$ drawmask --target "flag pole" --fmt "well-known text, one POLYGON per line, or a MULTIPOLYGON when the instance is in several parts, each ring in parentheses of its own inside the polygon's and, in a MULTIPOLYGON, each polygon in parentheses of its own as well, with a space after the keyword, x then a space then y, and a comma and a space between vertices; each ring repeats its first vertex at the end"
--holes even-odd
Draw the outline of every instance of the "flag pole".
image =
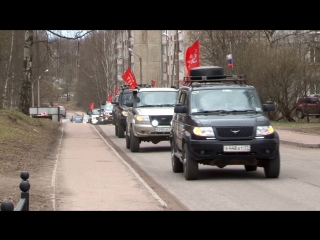
POLYGON ((232 67, 231 72, 232 70, 232 75, 235 75, 234 64, 234 58, 232 52, 232 44, 230 40, 230 53, 232 57, 232 67))

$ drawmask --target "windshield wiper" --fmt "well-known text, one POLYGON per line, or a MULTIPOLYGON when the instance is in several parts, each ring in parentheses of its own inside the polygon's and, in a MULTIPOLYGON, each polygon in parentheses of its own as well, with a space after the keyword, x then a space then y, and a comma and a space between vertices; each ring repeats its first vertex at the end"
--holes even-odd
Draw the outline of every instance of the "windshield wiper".
POLYGON ((202 110, 204 111, 199 111, 194 113, 224 113, 225 114, 229 112, 225 110, 202 110))
POLYGON ((233 110, 228 112, 237 113, 239 112, 244 113, 257 113, 258 111, 251 109, 246 109, 242 110, 233 110))
POLYGON ((138 106, 139 108, 142 107, 154 107, 158 105, 141 105, 143 106, 138 106))

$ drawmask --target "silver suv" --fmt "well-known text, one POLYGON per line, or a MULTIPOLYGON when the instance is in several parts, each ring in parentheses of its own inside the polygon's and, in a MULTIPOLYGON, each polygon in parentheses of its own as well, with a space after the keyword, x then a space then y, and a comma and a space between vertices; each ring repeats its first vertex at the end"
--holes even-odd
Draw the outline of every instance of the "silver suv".
POLYGON ((132 92, 132 101, 126 105, 129 106, 128 115, 126 119, 126 148, 131 150, 131 152, 139 152, 141 142, 151 142, 156 144, 162 141, 169 141, 173 114, 178 92, 177 88, 140 88, 142 89, 137 89, 132 92))

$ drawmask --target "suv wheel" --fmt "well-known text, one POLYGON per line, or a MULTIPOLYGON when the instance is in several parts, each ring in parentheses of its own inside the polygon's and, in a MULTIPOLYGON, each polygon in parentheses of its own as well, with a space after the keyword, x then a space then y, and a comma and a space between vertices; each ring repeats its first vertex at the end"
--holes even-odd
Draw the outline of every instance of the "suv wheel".
POLYGON ((118 129, 117 125, 113 125, 115 126, 115 136, 118 136, 118 129))
POLYGON ((198 163, 191 158, 188 151, 187 146, 185 143, 183 150, 183 165, 184 175, 186 180, 194 180, 198 179, 198 163))
POLYGON ((257 169, 257 165, 245 165, 245 170, 248 171, 256 171, 257 169))
POLYGON ((125 127, 123 125, 119 124, 118 125, 118 131, 117 129, 118 133, 118 138, 124 138, 125 127))
POLYGON ((126 148, 129 149, 130 149, 130 138, 127 133, 129 132, 126 130, 126 137, 125 135, 126 139, 126 148))
POLYGON ((266 178, 278 178, 280 171, 280 154, 278 149, 277 153, 277 157, 273 159, 267 160, 264 166, 264 170, 266 178))
POLYGON ((179 158, 174 155, 176 151, 176 145, 173 138, 172 137, 171 144, 171 159, 172 167, 172 171, 175 173, 183 172, 183 165, 180 160, 179 158))
POLYGON ((305 117, 302 111, 303 110, 297 110, 296 113, 297 118, 299 119, 303 119, 305 117))
POLYGON ((131 152, 139 152, 140 148, 140 145, 139 138, 138 138, 135 136, 134 136, 132 128, 131 127, 130 134, 130 148, 131 152))

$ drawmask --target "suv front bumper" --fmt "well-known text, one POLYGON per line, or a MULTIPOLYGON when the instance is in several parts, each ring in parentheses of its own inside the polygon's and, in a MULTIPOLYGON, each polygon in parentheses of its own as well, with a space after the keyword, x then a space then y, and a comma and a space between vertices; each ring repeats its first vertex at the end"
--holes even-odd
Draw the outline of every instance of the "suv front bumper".
POLYGON ((196 161, 201 162, 205 162, 209 160, 218 160, 225 161, 226 164, 232 164, 232 162, 241 162, 250 161, 258 159, 272 159, 276 157, 278 153, 279 147, 279 141, 278 137, 273 139, 257 139, 242 141, 241 142, 235 141, 204 140, 187 140, 185 144, 187 144, 190 156, 196 161), (250 145, 250 152, 224 152, 224 145, 250 145))
POLYGON ((133 131, 135 136, 141 138, 141 137, 145 137, 160 138, 169 139, 171 128, 171 126, 159 126, 155 127, 151 125, 143 124, 134 124, 133 126, 132 124, 133 131))

